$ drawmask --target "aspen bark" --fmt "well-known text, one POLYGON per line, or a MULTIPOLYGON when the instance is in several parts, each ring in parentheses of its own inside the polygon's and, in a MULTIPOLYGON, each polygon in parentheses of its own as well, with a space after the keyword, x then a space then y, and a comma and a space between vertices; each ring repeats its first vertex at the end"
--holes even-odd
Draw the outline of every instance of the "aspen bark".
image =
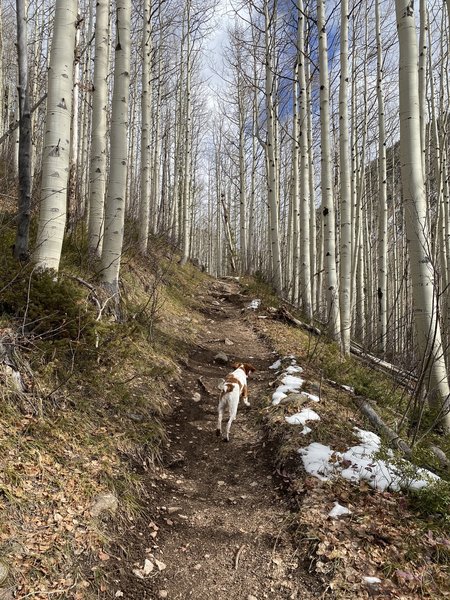
POLYGON ((274 100, 273 96, 274 92, 274 73, 272 53, 273 53, 273 37, 271 31, 273 16, 269 17, 269 11, 268 0, 265 0, 264 5, 265 27, 265 99, 267 126, 267 138, 265 144, 267 175, 267 188, 270 222, 270 242, 272 258, 273 274, 272 272, 274 288, 280 296, 283 288, 282 277, 281 251, 279 225, 279 209, 278 205, 279 201, 277 193, 278 189, 275 138, 275 116, 274 100))
POLYGON ((182 201, 181 220, 182 248, 182 257, 180 263, 182 267, 186 264, 190 256, 190 177, 191 157, 192 149, 191 145, 192 141, 191 137, 192 119, 191 76, 192 63, 191 48, 191 1, 187 0, 186 33, 186 72, 185 107, 184 116, 185 120, 184 127, 184 142, 183 147, 184 151, 183 164, 183 174, 181 196, 182 201))
MULTIPOLYGON (((19 112, 19 157, 18 161, 19 179, 19 204, 17 228, 14 249, 14 256, 19 260, 24 260, 28 258, 32 183, 32 145, 31 118, 28 73, 27 38, 26 0, 16 0, 17 24, 18 78, 19 112)), ((0 96, 0 104, 3 105, 3 97, 0 96)), ((2 85, 0 85, 0 95, 2 90, 2 85)))
POLYGON ((377 54, 377 91, 378 113, 378 134, 379 138, 378 145, 378 287, 377 291, 378 309, 377 345, 382 354, 386 353, 387 335, 387 301, 388 297, 387 290, 387 229, 388 221, 387 192, 386 143, 383 77, 382 44, 380 22, 380 11, 379 0, 375 0, 375 18, 377 54))
POLYGON ((144 0, 144 7, 142 45, 142 76, 141 119, 141 170, 140 193, 138 236, 139 250, 144 256, 147 252, 149 230, 150 208, 150 187, 151 183, 150 172, 150 150, 151 128, 151 109, 152 95, 151 72, 152 35, 150 18, 151 12, 151 4, 150 0, 144 0))
POLYGON ((105 211, 105 231, 101 258, 102 270, 101 276, 103 283, 113 294, 117 294, 119 290, 119 275, 123 241, 128 164, 127 149, 128 112, 130 81, 130 16, 131 0, 116 0, 116 35, 114 85, 112 103, 111 128, 110 172, 105 211))
POLYGON ((351 292, 352 254, 351 196, 350 175, 349 129, 348 106, 348 29, 349 11, 348 0, 342 0, 341 5, 340 67, 339 110, 340 173, 340 190, 341 194, 340 203, 340 306, 341 332, 341 340, 342 352, 346 355, 350 355, 351 313, 351 292))
POLYGON ((419 96, 418 87, 418 56, 415 19, 413 5, 410 0, 396 0, 396 12, 400 54, 399 66, 400 116, 400 139, 401 167, 408 250, 410 259, 413 300, 413 311, 419 353, 425 373, 428 399, 432 407, 440 412, 441 421, 446 430, 450 432, 450 407, 449 398, 450 392, 441 339, 440 325, 437 313, 437 302, 433 269, 431 262, 429 236, 426 216, 427 208, 421 159, 419 96))
POLYGON ((311 230, 311 210, 315 215, 315 207, 311 205, 310 168, 310 148, 308 138, 308 96, 306 78, 305 21, 303 0, 299 0, 298 7, 298 24, 297 41, 299 88, 299 124, 300 178, 299 219, 300 223, 300 287, 303 311, 307 319, 311 321, 313 317, 312 287, 311 283, 313 272, 311 265, 310 245, 313 234, 311 230))
POLYGON ((67 191, 69 172, 70 135, 72 111, 73 70, 77 17, 77 0, 56 0, 55 5, 54 28, 50 57, 48 80, 47 112, 43 150, 42 169, 41 197, 36 248, 33 259, 38 268, 58 271, 65 227, 67 210, 67 191))
POLYGON ((91 154, 89 174, 89 207, 88 240, 90 252, 97 257, 101 256, 103 241, 105 196, 107 173, 107 114, 108 86, 107 81, 109 58, 109 0, 97 0, 96 13, 95 36, 94 85, 92 119, 91 142, 91 154))
POLYGON ((317 24, 319 35, 320 92, 320 110, 322 155, 321 172, 322 210, 324 261, 325 274, 327 293, 327 315, 329 332, 334 341, 341 342, 339 299, 337 284, 336 249, 335 232, 335 213, 333 189, 330 134, 329 82, 327 34, 325 24, 325 11, 324 0, 317 0, 317 24))

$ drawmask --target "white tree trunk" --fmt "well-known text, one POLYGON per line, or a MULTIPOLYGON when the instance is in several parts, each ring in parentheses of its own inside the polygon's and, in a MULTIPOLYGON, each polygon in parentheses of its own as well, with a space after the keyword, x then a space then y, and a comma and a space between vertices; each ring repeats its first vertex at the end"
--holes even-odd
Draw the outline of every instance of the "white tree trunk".
POLYGON ((115 0, 117 9, 114 84, 112 104, 111 125, 110 173, 105 212, 105 232, 101 259, 102 267, 101 277, 103 282, 114 294, 118 294, 119 284, 119 275, 123 241, 126 196, 128 159, 127 155, 128 111, 130 83, 130 14, 131 0, 115 0))
POLYGON ((325 24, 325 11, 324 0, 317 0, 317 24, 319 35, 320 90, 320 110, 322 154, 321 175, 322 208, 324 256, 324 263, 327 294, 327 313, 329 333, 335 341, 340 341, 340 323, 339 298, 337 281, 335 226, 335 213, 333 189, 332 168, 330 138, 329 77, 328 70, 328 48, 325 24))
POLYGON ((351 289, 352 255, 351 192, 350 168, 349 133, 348 100, 348 29, 349 11, 348 0, 342 0, 341 5, 340 67, 339 114, 340 164, 340 189, 341 195, 340 204, 340 308, 342 350, 345 355, 350 355, 351 313, 351 289))
POLYGON ((54 30, 50 55, 48 78, 47 112, 43 152, 42 167, 41 199, 39 217, 38 230, 34 260, 38 268, 58 271, 60 260, 67 213, 67 189, 69 173, 69 160, 72 108, 73 70, 76 28, 77 24, 77 0, 56 0, 55 5, 54 30))
POLYGON ((387 333, 387 254, 388 250, 387 237, 388 212, 387 201, 387 181, 386 148, 385 116, 384 101, 383 78, 382 46, 380 20, 380 11, 379 0, 375 0, 375 8, 377 55, 377 84, 379 149, 378 154, 378 287, 377 291, 378 305, 378 320, 377 337, 379 350, 383 355, 386 351, 387 333))
POLYGON ((139 250, 144 256, 147 252, 149 230, 150 208, 150 187, 151 183, 150 172, 150 163, 151 115, 152 92, 151 73, 152 34, 150 17, 151 13, 151 4, 150 0, 144 0, 144 9, 142 43, 142 50, 143 60, 142 65, 141 130, 141 178, 140 182, 139 229, 138 238, 139 250))
POLYGON ((421 159, 420 120, 418 82, 418 56, 415 21, 413 6, 410 0, 396 0, 396 10, 400 52, 399 80, 400 94, 400 145, 402 178, 407 239, 411 268, 411 275, 413 295, 413 311, 419 352, 426 375, 424 380, 427 384, 428 399, 433 407, 440 411, 440 416, 446 430, 450 432, 449 396, 450 392, 441 341, 440 325, 437 316, 437 302, 433 269, 431 262, 431 249, 426 217, 427 208, 421 159))
POLYGON ((308 96, 306 80, 306 68, 305 63, 307 54, 305 46, 305 21, 303 0, 299 0, 298 7, 298 17, 297 48, 299 64, 298 68, 299 80, 299 122, 300 166, 300 204, 299 209, 300 231, 300 288, 303 312, 308 320, 313 320, 313 310, 311 276, 312 275, 310 245, 311 233, 311 219, 310 215, 311 205, 310 170, 310 149, 308 139, 308 96))
POLYGON ((108 85, 107 81, 109 60, 109 0, 97 0, 96 13, 95 38, 94 83, 91 141, 91 154, 89 178, 89 209, 88 240, 90 252, 99 257, 101 256, 103 240, 105 194, 107 174, 107 117, 108 85))
POLYGON ((265 0, 264 4, 265 24, 265 98, 267 129, 267 139, 265 143, 266 160, 267 168, 267 188, 270 222, 270 237, 273 271, 273 284, 278 294, 281 294, 283 289, 282 276, 281 251, 279 226, 278 187, 278 183, 276 159, 276 153, 275 122, 276 114, 274 106, 274 74, 272 52, 273 54, 273 36, 271 33, 273 14, 269 19, 269 11, 268 0, 265 0))

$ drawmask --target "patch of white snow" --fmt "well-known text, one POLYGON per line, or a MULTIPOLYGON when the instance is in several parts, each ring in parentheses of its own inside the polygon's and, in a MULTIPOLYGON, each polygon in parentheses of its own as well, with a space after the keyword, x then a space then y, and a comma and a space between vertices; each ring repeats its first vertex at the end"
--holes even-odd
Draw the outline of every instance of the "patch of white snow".
POLYGON ((335 519, 339 518, 341 516, 352 514, 352 511, 335 501, 333 509, 328 513, 328 517, 335 519))

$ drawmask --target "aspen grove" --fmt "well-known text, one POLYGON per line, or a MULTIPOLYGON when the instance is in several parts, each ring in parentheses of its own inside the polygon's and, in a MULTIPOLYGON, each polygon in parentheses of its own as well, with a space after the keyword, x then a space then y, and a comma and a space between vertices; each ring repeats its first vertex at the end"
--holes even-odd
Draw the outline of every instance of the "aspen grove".
POLYGON ((19 178, 14 255, 18 261, 31 262, 37 271, 52 270, 58 278, 66 237, 79 236, 107 296, 119 307, 121 257, 130 246, 145 258, 156 238, 163 237, 178 250, 181 267, 191 261, 213 276, 255 276, 271 284, 279 297, 303 315, 303 320, 330 336, 344 356, 356 350, 413 377, 413 398, 422 412, 430 413, 441 431, 450 431, 450 180, 449 95, 450 3, 403 0, 243 0, 18 0, 0 1, 0 129, 1 153, 9 175, 19 178))

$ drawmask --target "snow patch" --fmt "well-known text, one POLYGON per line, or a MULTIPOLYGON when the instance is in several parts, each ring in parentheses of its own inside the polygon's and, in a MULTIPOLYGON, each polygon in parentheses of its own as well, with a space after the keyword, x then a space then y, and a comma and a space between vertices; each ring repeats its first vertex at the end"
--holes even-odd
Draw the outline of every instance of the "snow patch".
POLYGON ((247 307, 249 309, 256 310, 260 307, 261 303, 261 300, 259 299, 253 299, 247 307))
POLYGON ((339 518, 341 516, 352 514, 352 511, 335 501, 333 509, 328 513, 328 517, 335 519, 339 518))
POLYGON ((274 362, 270 367, 269 365, 269 369, 274 370, 278 370, 281 366, 281 361, 279 358, 278 360, 274 362))
POLYGON ((304 428, 301 433, 304 434, 308 433, 312 430, 310 428, 305 426, 307 421, 316 421, 320 420, 320 416, 314 411, 308 408, 304 408, 300 412, 287 417, 285 417, 286 422, 293 425, 302 425, 304 428))
POLYGON ((362 578, 364 582, 370 584, 377 584, 381 583, 381 579, 380 579, 377 577, 372 577, 366 576, 362 578))
MULTIPOLYGON (((340 476, 354 483, 366 481, 375 489, 382 491, 388 489, 392 491, 398 491, 402 488, 419 490, 440 478, 436 474, 422 468, 415 469, 414 474, 408 473, 409 465, 406 461, 402 460, 396 465, 373 456, 380 450, 381 442, 379 436, 372 432, 355 428, 355 432, 361 443, 350 448, 343 453, 333 451, 330 447, 317 443, 313 443, 306 447, 298 450, 303 462, 305 471, 323 481, 340 476)), ((391 451, 388 456, 393 456, 391 451)))

